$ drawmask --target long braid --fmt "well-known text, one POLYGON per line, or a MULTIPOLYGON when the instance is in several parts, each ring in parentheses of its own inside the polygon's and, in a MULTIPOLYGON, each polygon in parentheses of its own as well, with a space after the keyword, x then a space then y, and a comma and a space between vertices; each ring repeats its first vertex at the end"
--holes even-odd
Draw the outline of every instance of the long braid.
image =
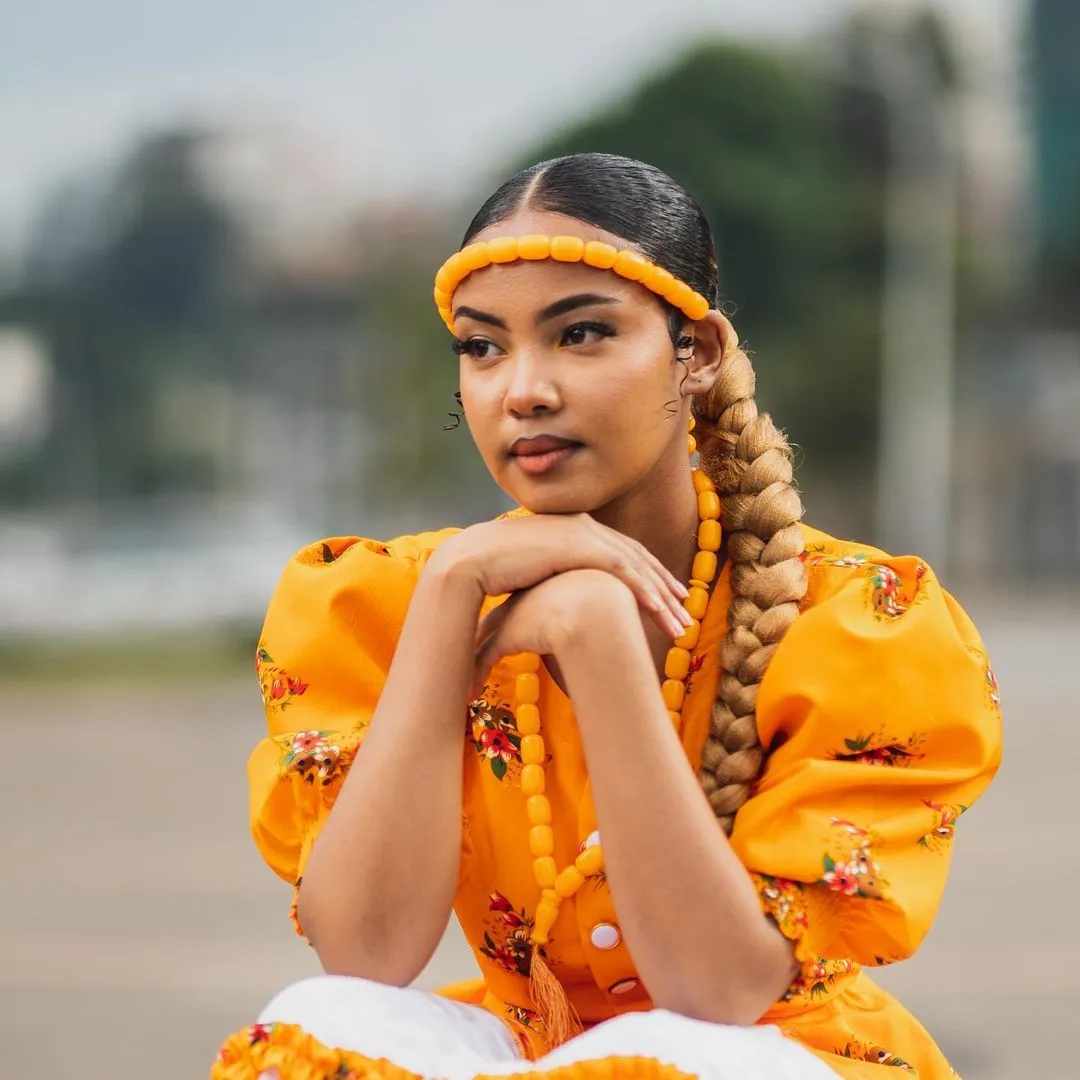
POLYGON ((780 640, 796 618, 808 584, 803 563, 802 502, 793 484, 792 451, 783 433, 776 428, 767 414, 759 414, 754 397, 756 378, 748 355, 736 344, 725 353, 716 382, 708 394, 694 399, 695 431, 703 469, 714 482, 722 499, 727 558, 731 561, 733 599, 728 618, 729 629, 721 646, 722 674, 698 778, 719 821, 728 834, 761 769, 763 757, 757 730, 756 705, 759 686, 780 640))

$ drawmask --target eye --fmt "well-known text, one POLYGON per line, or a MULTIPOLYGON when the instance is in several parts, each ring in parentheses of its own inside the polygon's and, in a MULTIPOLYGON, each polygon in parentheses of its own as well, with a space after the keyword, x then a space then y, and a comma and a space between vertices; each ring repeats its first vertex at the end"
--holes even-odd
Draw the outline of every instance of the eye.
POLYGON ((476 360, 491 359, 501 351, 495 343, 487 339, 476 337, 463 340, 456 340, 451 346, 454 353, 460 356, 464 355, 476 360))
POLYGON ((560 343, 562 345, 574 346, 594 344, 601 339, 614 336, 616 332, 614 327, 607 323, 592 321, 584 321, 573 324, 563 331, 560 343))

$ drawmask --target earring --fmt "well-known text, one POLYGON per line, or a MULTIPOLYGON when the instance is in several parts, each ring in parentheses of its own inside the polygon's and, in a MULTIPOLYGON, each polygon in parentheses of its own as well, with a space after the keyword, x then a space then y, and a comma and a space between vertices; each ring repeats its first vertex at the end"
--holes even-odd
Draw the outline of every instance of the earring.
POLYGON ((455 392, 453 396, 456 402, 459 407, 460 411, 447 413, 452 418, 453 423, 443 425, 443 431, 452 431, 458 428, 464 415, 464 411, 461 402, 461 396, 460 392, 455 392))
POLYGON ((696 426, 696 420, 692 415, 689 420, 688 430, 691 434, 688 434, 687 443, 688 452, 691 457, 696 453, 697 447, 696 439, 692 433, 696 426))

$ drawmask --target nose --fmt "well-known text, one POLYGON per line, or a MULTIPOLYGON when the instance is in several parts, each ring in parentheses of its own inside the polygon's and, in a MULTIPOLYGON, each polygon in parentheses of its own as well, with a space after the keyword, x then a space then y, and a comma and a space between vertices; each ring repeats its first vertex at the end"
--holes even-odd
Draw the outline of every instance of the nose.
POLYGON ((503 399, 504 408, 507 413, 518 418, 533 416, 541 412, 556 412, 561 406, 561 396, 548 368, 539 357, 520 350, 506 366, 509 376, 503 399))

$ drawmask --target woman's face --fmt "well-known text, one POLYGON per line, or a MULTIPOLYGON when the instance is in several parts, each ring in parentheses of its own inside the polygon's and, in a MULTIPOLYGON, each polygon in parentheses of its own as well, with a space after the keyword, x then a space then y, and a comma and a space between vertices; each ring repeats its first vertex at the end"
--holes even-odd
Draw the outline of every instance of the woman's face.
MULTIPOLYGON (((475 443, 495 481, 515 501, 539 514, 594 511, 631 490, 663 463, 686 465, 686 407, 679 387, 688 369, 677 361, 664 309, 648 290, 609 271, 543 259, 491 266, 468 275, 453 295, 453 320, 460 353, 460 388, 465 417, 475 443)), ((476 235, 474 241, 531 234, 570 235, 630 248, 626 241, 564 215, 527 210, 476 235)))

